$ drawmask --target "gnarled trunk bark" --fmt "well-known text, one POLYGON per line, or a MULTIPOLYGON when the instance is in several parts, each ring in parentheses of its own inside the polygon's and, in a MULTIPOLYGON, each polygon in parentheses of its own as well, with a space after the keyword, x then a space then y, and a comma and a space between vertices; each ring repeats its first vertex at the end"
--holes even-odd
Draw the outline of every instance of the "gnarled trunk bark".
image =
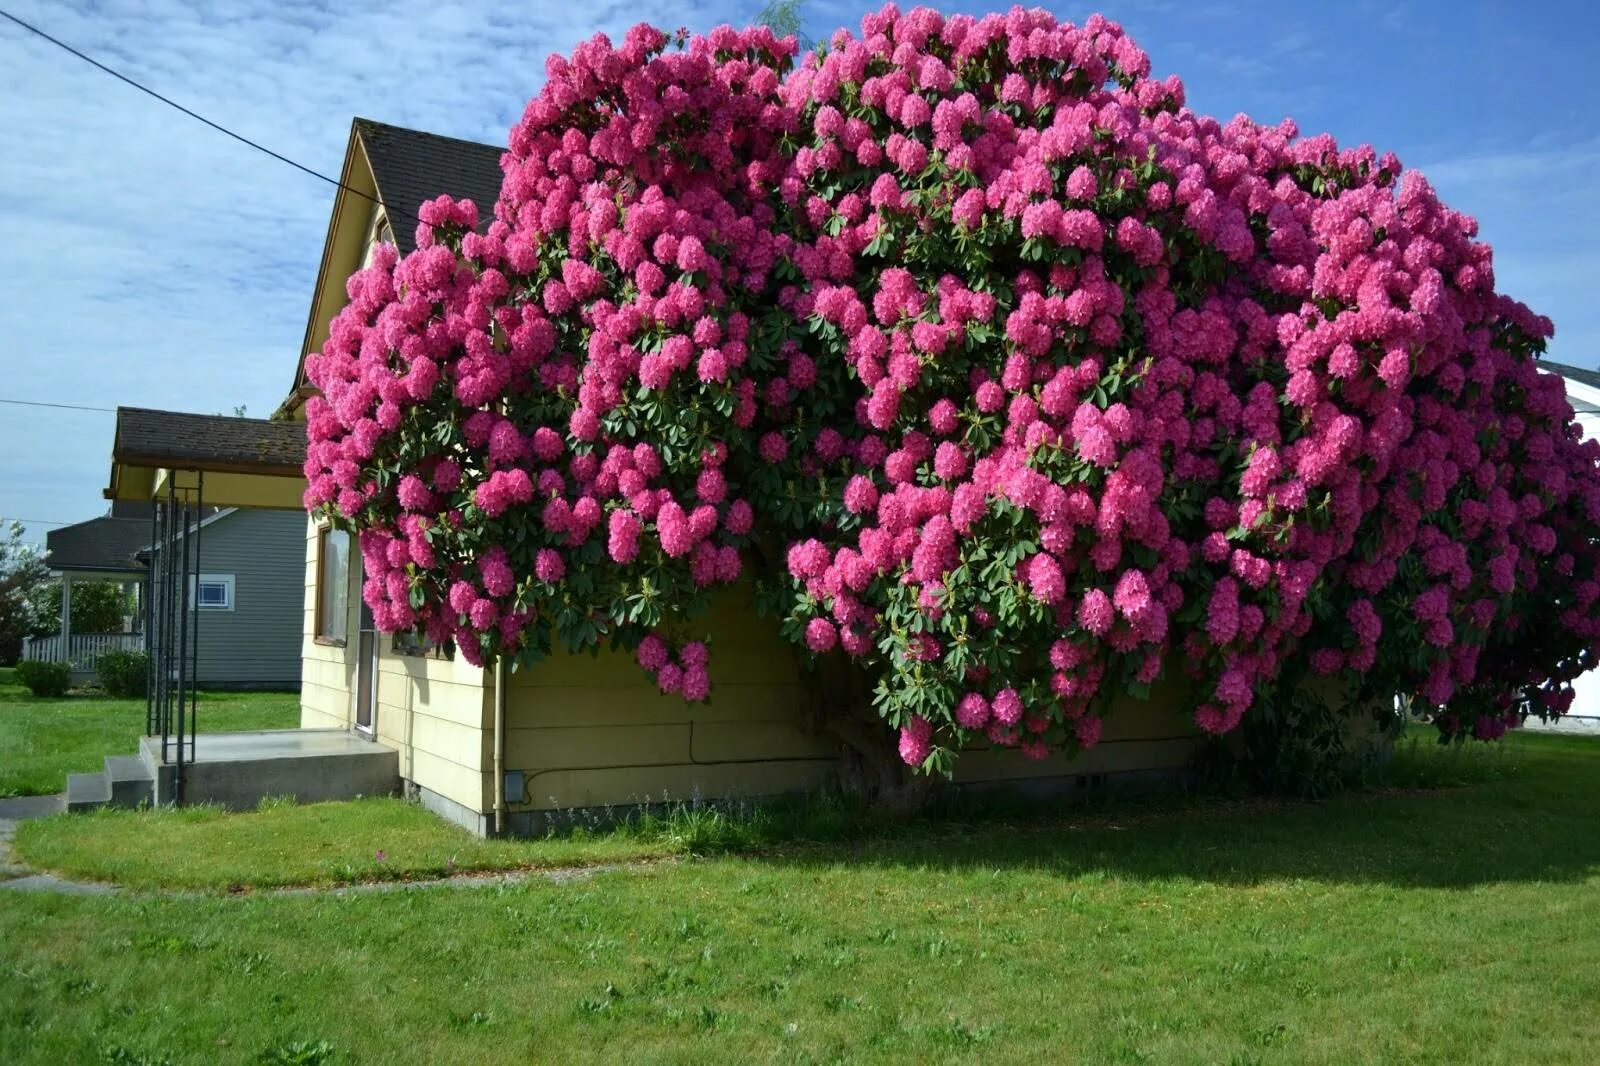
POLYGON ((871 679, 838 652, 825 656, 817 666, 808 672, 811 679, 815 728, 836 738, 842 746, 840 785, 847 794, 858 796, 892 814, 913 814, 927 806, 945 783, 908 766, 900 759, 896 733, 873 711, 871 679))

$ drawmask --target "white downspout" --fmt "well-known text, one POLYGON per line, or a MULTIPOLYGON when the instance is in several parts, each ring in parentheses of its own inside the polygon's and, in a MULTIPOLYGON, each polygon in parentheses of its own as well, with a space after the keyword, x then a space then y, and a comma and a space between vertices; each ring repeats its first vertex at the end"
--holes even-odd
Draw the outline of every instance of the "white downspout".
POLYGON ((494 787, 494 830, 497 837, 505 835, 507 808, 504 773, 506 688, 506 675, 504 655, 497 657, 494 669, 494 742, 493 759, 494 787))

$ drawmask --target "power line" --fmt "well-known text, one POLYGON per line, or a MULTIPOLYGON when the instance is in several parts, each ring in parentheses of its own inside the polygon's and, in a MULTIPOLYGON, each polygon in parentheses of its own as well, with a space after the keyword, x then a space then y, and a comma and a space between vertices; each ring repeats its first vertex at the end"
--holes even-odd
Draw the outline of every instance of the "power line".
POLYGON ((49 402, 4 398, 0 398, 0 403, 24 406, 97 412, 116 413, 116 408, 49 402))
POLYGON ((55 526, 63 526, 77 524, 72 522, 42 520, 25 518, 0 517, 0 523, 10 523, 14 522, 26 525, 55 526))
POLYGON ((400 215, 413 221, 421 222, 417 215, 388 205, 378 197, 348 185, 269 148, 208 118, 101 62, 4 9, 0 9, 0 16, 135 89, 205 125, 243 144, 339 189, 352 193, 384 208, 387 213, 400 215))

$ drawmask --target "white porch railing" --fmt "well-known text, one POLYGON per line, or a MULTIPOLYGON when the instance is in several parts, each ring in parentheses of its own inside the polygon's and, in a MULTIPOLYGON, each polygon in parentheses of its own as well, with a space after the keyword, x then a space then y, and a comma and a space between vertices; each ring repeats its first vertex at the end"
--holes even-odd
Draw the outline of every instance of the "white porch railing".
POLYGON ((119 634, 71 634, 69 647, 64 647, 62 638, 59 634, 41 637, 25 638, 22 645, 22 659, 32 661, 68 661, 75 671, 93 671, 101 655, 115 651, 144 651, 144 636, 139 633, 119 634))

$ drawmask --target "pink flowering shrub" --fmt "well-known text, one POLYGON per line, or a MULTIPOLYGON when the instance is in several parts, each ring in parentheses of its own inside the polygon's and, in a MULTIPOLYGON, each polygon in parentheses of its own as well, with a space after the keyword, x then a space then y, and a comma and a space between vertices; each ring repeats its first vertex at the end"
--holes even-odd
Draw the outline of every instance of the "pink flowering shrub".
POLYGON ((308 402, 307 506, 359 530, 367 601, 380 628, 454 639, 473 662, 611 642, 631 649, 662 689, 696 701, 709 695, 709 653, 693 622, 711 590, 754 575, 802 655, 847 657, 876 684, 874 703, 908 764, 945 771, 962 743, 978 736, 1037 756, 1094 745, 1111 699, 1183 675, 1201 727, 1221 734, 1306 673, 1344 677, 1354 694, 1415 693, 1450 735, 1497 736, 1518 712, 1561 713, 1600 633, 1597 446, 1580 443, 1560 380, 1535 365, 1552 325, 1495 290, 1490 247, 1395 158, 1239 118, 1225 124, 1186 110, 1180 82, 1152 77, 1146 54, 1099 15, 1078 26, 1022 9, 980 18, 884 8, 797 63, 794 42, 758 28, 673 37, 640 25, 617 47, 601 35, 547 64, 548 82, 511 132, 501 196, 486 227, 468 201, 424 203, 414 254, 383 253, 349 281, 350 301, 307 370, 322 394, 308 402))

